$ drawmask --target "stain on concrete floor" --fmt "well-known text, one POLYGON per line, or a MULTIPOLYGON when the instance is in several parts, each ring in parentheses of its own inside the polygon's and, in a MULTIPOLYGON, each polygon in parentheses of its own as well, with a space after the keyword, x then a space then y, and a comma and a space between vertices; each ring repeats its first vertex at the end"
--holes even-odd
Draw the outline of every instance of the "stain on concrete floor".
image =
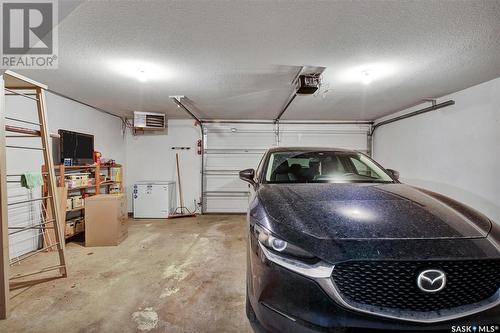
MULTIPOLYGON (((0 332, 149 332, 253 332, 245 315, 246 226, 245 217, 238 215, 206 215, 197 217, 173 220, 130 220, 128 238, 117 247, 84 247, 83 243, 69 242, 66 249, 69 272, 69 278, 52 280, 13 291, 10 319, 0 322, 0 332)), ((13 273, 28 271, 54 260, 55 253, 46 253, 18 267, 13 267, 13 273)))

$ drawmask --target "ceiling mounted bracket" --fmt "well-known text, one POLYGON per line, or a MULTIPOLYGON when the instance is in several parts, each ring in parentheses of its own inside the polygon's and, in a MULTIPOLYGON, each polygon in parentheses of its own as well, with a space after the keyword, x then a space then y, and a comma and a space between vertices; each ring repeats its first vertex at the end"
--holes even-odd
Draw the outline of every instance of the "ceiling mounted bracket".
POLYGON ((374 124, 370 134, 372 136, 376 129, 380 127, 394 122, 413 117, 419 115, 446 107, 450 106, 455 105, 455 101, 453 100, 447 100, 449 101, 442 102, 438 104, 434 104, 428 107, 421 109, 405 114, 379 122, 378 122, 374 124))
POLYGON ((425 98, 422 100, 429 102, 431 102, 433 108, 434 107, 437 105, 437 99, 433 98, 425 98))
POLYGON ((183 109, 185 111, 194 119, 200 124, 202 124, 202 120, 201 120, 195 115, 183 104, 182 99, 183 99, 187 98, 183 95, 178 95, 176 96, 169 96, 169 97, 178 107, 183 109))
POLYGON ((301 66, 297 73, 294 77, 291 83, 293 87, 293 91, 289 97, 286 104, 274 120, 275 123, 278 123, 281 118, 289 106, 297 96, 297 87, 296 83, 305 67, 306 66, 301 66))

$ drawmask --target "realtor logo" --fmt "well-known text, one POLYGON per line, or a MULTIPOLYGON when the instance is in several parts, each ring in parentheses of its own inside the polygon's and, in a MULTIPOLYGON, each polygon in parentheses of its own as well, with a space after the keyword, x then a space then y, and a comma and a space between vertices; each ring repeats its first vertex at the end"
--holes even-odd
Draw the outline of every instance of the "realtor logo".
POLYGON ((29 1, 1 0, 1 14, 2 22, 1 26, 2 30, 1 35, 2 57, 1 68, 43 69, 44 68, 57 68, 57 0, 33 0, 29 1))

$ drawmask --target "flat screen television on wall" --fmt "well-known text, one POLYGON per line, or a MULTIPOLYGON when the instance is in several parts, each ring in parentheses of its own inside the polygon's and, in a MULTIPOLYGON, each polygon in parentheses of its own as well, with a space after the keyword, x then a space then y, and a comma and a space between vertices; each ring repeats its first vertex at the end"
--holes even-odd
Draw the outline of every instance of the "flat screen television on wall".
POLYGON ((59 146, 60 156, 60 162, 64 164, 64 159, 71 158, 74 165, 94 164, 93 158, 94 146, 94 136, 87 134, 69 131, 60 129, 58 132, 60 136, 60 142, 59 146))

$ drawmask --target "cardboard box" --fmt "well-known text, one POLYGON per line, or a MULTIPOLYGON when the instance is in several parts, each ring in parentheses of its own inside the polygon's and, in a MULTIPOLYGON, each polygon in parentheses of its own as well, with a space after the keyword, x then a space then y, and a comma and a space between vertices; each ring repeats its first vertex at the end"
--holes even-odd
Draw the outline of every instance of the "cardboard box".
POLYGON ((74 174, 66 175, 66 181, 73 187, 75 187, 88 186, 89 174, 85 173, 80 173, 78 174, 74 174))
POLYGON ((74 221, 67 221, 65 225, 65 236, 69 236, 74 234, 75 232, 75 226, 76 222, 74 221))
POLYGON ((73 208, 73 202, 71 198, 67 198, 66 201, 66 210, 72 210, 73 208))
POLYGON ((72 203, 73 209, 79 208, 83 206, 84 204, 84 203, 83 199, 81 195, 77 195, 72 197, 72 203))
POLYGON ((78 187, 78 184, 76 180, 72 180, 66 179, 65 182, 65 186, 70 189, 73 188, 78 187))
POLYGON ((128 235, 126 195, 123 192, 119 194, 102 194, 89 197, 85 199, 85 246, 110 246, 117 245, 123 241, 128 235))
POLYGON ((81 221, 76 222, 75 227, 75 233, 83 232, 85 228, 85 224, 83 220, 79 220, 81 221))

